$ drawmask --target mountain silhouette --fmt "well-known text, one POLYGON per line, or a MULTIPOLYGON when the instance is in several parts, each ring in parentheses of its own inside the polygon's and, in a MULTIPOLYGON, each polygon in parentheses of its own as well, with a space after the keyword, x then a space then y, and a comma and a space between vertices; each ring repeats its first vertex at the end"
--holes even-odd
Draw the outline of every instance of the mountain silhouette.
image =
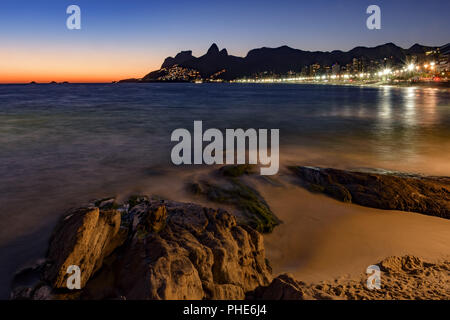
POLYGON ((162 68, 166 68, 176 64, 180 65, 181 64, 191 59, 196 58, 192 55, 192 51, 188 50, 190 51, 183 51, 179 53, 175 56, 175 58, 170 57, 166 58, 161 67, 162 68))
MULTIPOLYGON (((302 67, 317 64, 330 66, 336 63, 342 65, 351 64, 354 58, 363 58, 367 60, 382 60, 387 57, 393 63, 401 63, 406 61, 408 55, 416 55, 425 53, 427 51, 438 48, 416 44, 408 49, 404 49, 392 43, 388 43, 374 47, 367 47, 359 46, 354 48, 347 52, 336 50, 330 52, 314 51, 306 51, 292 48, 288 46, 283 46, 276 48, 270 48, 266 47, 250 50, 245 57, 240 57, 229 55, 226 49, 219 50, 217 44, 213 43, 204 55, 198 57, 194 57, 191 51, 182 51, 175 56, 166 58, 160 69, 152 72, 143 77, 140 81, 155 81, 158 77, 168 71, 164 70, 177 65, 185 68, 197 70, 204 79, 219 71, 226 70, 221 74, 221 78, 225 80, 231 80, 264 72, 271 72, 279 74, 284 74, 290 71, 300 71, 302 67)), ((441 48, 448 48, 448 44, 441 48)))

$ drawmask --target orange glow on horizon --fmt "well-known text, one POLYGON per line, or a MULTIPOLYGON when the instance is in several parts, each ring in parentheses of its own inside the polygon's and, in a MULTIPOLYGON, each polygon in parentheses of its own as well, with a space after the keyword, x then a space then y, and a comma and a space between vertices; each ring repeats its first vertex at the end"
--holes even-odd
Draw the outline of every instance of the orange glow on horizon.
POLYGON ((61 82, 84 83, 109 82, 132 78, 140 78, 149 72, 158 69, 163 61, 163 57, 140 52, 134 52, 119 50, 83 48, 76 50, 65 48, 28 48, 4 48, 0 53, 0 83, 29 83, 33 81, 39 83, 61 82))
POLYGON ((0 84, 18 84, 34 82, 39 83, 61 82, 80 83, 108 83, 125 79, 132 78, 140 78, 144 76, 142 73, 136 74, 125 73, 108 75, 106 74, 93 75, 86 72, 85 74, 73 74, 62 72, 60 73, 56 73, 40 74, 36 73, 18 74, 2 74, 0 78, 0 84))

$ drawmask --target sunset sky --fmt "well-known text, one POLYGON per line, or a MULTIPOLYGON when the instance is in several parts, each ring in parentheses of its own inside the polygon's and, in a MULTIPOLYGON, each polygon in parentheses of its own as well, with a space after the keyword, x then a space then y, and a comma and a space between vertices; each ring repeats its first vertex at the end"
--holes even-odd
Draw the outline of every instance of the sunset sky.
POLYGON ((442 45, 449 42, 450 18, 450 0, 432 0, 426 1, 408 0, 370 1, 362 0, 268 1, 262 0, 196 1, 122 0, 118 1, 88 0, 2 0, 0 4, 0 83, 65 81, 76 82, 105 82, 133 77, 142 77, 148 72, 159 68, 165 57, 174 55, 181 50, 193 50, 194 55, 202 55, 213 42, 228 49, 229 54, 245 56, 249 49, 265 46, 272 47, 285 45, 304 50, 348 50, 358 45, 371 46, 392 42, 406 48, 417 42, 426 45, 442 45), (382 12, 382 29, 374 31, 366 28, 366 8, 371 4, 380 5, 382 12), (81 7, 82 30, 67 30, 66 25, 66 8, 73 3, 81 7))

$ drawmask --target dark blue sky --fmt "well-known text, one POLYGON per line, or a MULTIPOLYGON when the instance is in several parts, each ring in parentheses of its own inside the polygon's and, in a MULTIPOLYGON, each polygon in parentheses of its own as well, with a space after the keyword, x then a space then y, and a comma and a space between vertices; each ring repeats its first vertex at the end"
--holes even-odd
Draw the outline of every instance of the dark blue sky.
POLYGON ((195 55, 203 54, 213 41, 221 47, 226 47, 229 53, 244 56, 250 48, 265 46, 273 47, 283 45, 308 50, 348 50, 359 45, 372 46, 388 42, 393 42, 403 47, 408 47, 417 42, 429 45, 441 45, 450 41, 450 0, 430 0, 426 1, 410 0, 357 0, 269 1, 261 0, 219 1, 175 0, 169 1, 147 0, 70 0, 0 0, 0 39, 7 52, 25 56, 25 52, 34 51, 35 55, 52 53, 60 56, 77 54, 77 59, 92 60, 108 54, 112 64, 121 61, 134 73, 139 66, 145 71, 159 65, 166 56, 176 54, 179 50, 192 49, 195 55), (78 4, 82 11, 82 30, 70 31, 65 28, 66 9, 69 4, 78 4), (366 25, 366 9, 371 3, 381 6, 382 30, 367 30, 366 25))

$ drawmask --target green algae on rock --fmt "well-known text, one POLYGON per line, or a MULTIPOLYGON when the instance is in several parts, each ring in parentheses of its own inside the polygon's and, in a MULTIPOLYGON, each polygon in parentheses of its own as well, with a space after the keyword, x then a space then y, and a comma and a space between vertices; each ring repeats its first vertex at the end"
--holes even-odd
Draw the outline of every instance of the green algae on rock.
POLYGON ((217 182, 213 182, 202 180, 189 184, 188 189, 194 194, 206 196, 207 199, 213 202, 231 205, 237 208, 244 216, 243 223, 248 224, 253 228, 262 233, 271 233, 275 227, 281 223, 272 211, 267 203, 257 190, 247 185, 240 177, 246 174, 251 174, 254 170, 254 166, 246 165, 232 165, 220 168, 218 172, 221 176, 222 184, 219 178, 217 182))

